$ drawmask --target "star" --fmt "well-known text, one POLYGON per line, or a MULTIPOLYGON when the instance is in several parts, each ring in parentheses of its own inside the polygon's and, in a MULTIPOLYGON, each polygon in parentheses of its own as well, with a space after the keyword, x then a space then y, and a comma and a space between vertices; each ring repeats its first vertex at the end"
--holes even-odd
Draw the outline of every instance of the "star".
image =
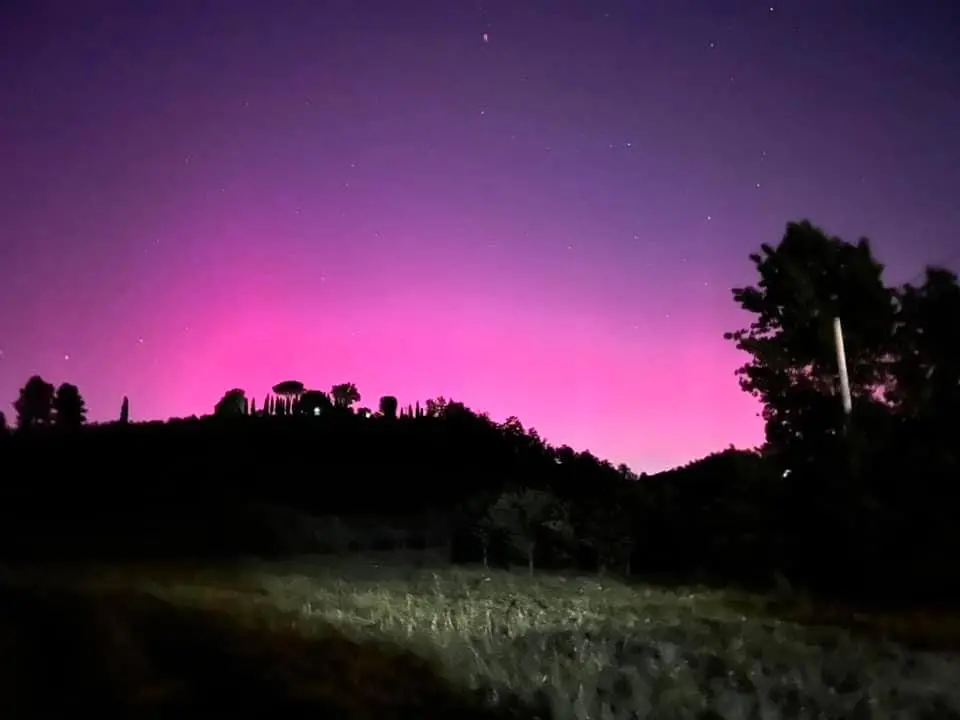
POLYGON ((489 33, 487 32, 483 32, 482 35, 482 41, 485 43, 489 43, 490 39, 489 33))
POLYGON ((70 354, 69 353, 65 353, 64 355, 64 359, 65 361, 69 361, 71 358, 70 354))

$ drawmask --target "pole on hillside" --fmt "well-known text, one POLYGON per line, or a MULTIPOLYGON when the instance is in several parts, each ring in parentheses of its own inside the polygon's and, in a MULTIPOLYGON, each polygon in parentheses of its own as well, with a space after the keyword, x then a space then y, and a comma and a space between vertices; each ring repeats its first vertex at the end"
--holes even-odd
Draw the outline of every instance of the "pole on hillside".
POLYGON ((834 336, 839 372, 842 403, 843 407, 845 420, 849 420, 850 415, 852 411, 852 400, 846 358, 843 336, 841 321, 840 317, 834 317, 833 325, 834 331, 834 336))

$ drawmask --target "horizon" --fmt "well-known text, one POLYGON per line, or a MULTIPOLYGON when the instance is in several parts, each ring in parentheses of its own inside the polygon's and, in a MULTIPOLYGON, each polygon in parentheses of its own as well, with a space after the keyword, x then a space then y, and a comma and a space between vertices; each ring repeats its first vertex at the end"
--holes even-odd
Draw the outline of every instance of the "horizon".
POLYGON ((744 358, 722 335, 749 322, 731 298, 731 288, 756 282, 749 254, 779 241, 788 222, 806 219, 849 242, 867 236, 890 284, 910 281, 929 263, 954 267, 960 179, 960 82, 953 50, 957 28, 949 9, 807 2, 801 7, 755 3, 512 2, 492 0, 469 6, 432 0, 325 4, 170 0, 150 10, 108 0, 93 10, 57 0, 8 3, 0 11, 0 95, 13 110, 0 117, 0 332, 0 409, 9 417, 20 386, 32 375, 79 386, 94 422, 115 419, 127 395, 133 421, 207 415, 226 390, 238 386, 258 401, 276 383, 292 377, 318 389, 353 381, 371 410, 381 395, 395 395, 402 405, 443 395, 499 422, 512 414, 550 441, 652 474, 728 448, 752 448, 764 441, 758 403, 739 388, 734 372, 744 358))

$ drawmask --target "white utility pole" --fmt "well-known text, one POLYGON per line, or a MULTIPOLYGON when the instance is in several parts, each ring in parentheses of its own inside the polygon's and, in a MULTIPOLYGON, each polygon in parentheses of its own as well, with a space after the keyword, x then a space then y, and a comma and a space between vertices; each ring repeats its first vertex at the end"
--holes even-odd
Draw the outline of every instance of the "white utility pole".
POLYGON ((845 417, 849 417, 852 410, 852 400, 846 360, 841 321, 839 317, 834 317, 833 325, 834 329, 834 337, 839 371, 841 391, 841 395, 845 417))

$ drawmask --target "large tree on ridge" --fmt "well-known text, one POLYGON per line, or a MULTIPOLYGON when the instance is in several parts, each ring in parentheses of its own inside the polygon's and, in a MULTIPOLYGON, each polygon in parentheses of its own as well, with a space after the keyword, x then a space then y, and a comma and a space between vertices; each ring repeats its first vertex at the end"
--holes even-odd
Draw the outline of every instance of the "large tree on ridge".
POLYGON ((761 245, 761 252, 749 256, 760 276, 756 285, 733 289, 734 300, 754 319, 748 327, 724 334, 749 356, 746 363, 737 370, 741 387, 761 401, 768 444, 775 450, 786 450, 838 432, 842 422, 833 320, 837 316, 841 319, 852 394, 856 401, 873 401, 888 381, 888 364, 894 320, 894 294, 882 281, 884 266, 873 257, 869 242, 864 238, 853 244, 828 235, 807 221, 789 224, 778 246, 761 245))

